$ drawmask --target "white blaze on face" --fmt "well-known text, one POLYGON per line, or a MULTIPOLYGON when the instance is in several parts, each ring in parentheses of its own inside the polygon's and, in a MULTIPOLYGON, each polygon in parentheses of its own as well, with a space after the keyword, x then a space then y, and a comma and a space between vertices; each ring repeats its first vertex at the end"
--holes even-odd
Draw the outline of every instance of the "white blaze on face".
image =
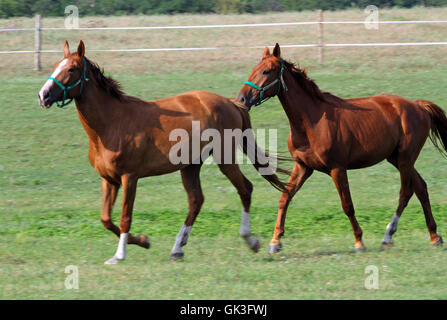
MULTIPOLYGON (((41 102, 43 102, 44 98, 44 93, 48 90, 49 90, 52 84, 53 84, 53 80, 49 79, 48 79, 43 86, 39 92, 39 97, 41 102)), ((66 64, 67 64, 68 60, 69 59, 65 59, 61 61, 58 66, 54 71, 51 76, 51 77, 56 78, 60 73, 63 69, 66 64)))

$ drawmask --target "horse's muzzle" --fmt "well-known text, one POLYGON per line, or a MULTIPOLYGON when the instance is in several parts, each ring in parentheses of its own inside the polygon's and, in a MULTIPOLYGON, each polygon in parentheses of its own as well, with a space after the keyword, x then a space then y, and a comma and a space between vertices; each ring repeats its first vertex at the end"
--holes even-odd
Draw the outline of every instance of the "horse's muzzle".
POLYGON ((42 108, 47 109, 51 107, 51 106, 55 101, 55 99, 53 99, 49 90, 46 91, 42 93, 43 92, 39 92, 38 94, 38 98, 39 104, 42 108))
POLYGON ((244 105, 250 110, 250 109, 254 104, 253 96, 250 90, 247 94, 245 94, 241 92, 237 95, 236 100, 238 101, 244 105))

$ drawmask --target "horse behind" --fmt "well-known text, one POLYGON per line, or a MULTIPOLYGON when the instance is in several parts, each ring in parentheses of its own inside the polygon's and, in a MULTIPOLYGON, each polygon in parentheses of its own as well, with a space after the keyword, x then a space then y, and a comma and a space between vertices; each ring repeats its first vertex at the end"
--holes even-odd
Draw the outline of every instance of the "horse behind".
POLYGON ((378 163, 385 159, 400 171, 401 186, 398 207, 391 221, 388 225, 382 243, 383 248, 393 244, 392 235, 396 232, 399 219, 413 194, 417 196, 422 206, 431 242, 434 246, 442 246, 443 240, 437 233, 437 227, 432 214, 426 183, 414 167, 415 162, 428 136, 440 152, 445 152, 447 144, 447 119, 444 111, 432 102, 424 100, 413 101, 399 96, 387 94, 354 99, 343 99, 326 92, 322 92, 303 70, 281 58, 280 46, 276 44, 272 55, 267 47, 264 51, 261 62, 255 67, 236 98, 248 107, 262 103, 266 99, 277 95, 289 120, 290 128, 288 143, 289 151, 295 160, 293 169, 289 182, 288 193, 283 193, 280 198, 276 225, 269 252, 274 253, 281 249, 280 239, 283 235, 287 208, 292 198, 316 169, 331 176, 340 197, 343 210, 351 222, 355 238, 355 249, 363 249, 362 231, 356 218, 349 187, 347 170, 369 167, 378 163))
MULTIPOLYGON (((199 135, 209 128, 218 133, 217 137, 224 137, 225 130, 245 130, 251 128, 248 112, 228 99, 213 93, 201 91, 194 91, 168 98, 151 102, 147 102, 124 94, 121 90, 119 84, 110 77, 106 77, 98 66, 85 57, 85 46, 81 40, 76 53, 70 53, 68 42, 65 42, 63 59, 55 64, 53 73, 38 94, 41 107, 48 108, 55 102, 64 106, 74 98, 80 120, 89 138, 89 162, 102 178, 102 205, 101 220, 104 226, 119 237, 118 249, 113 257, 104 263, 115 264, 126 258, 126 244, 134 244, 146 248, 150 246, 149 238, 145 235, 136 235, 129 234, 138 179, 149 176, 162 175, 177 171, 181 172, 182 182, 188 196, 189 210, 187 217, 177 236, 171 255, 171 260, 184 257, 182 248, 186 243, 192 227, 204 201, 199 174, 205 156, 220 151, 222 156, 231 160, 218 163, 219 168, 236 188, 242 202, 242 219, 240 234, 254 252, 259 249, 259 240, 251 235, 249 214, 253 185, 242 173, 235 159, 236 149, 240 141, 235 138, 231 140, 230 147, 222 142, 222 150, 207 148, 208 142, 201 139, 199 144, 192 142, 195 133, 192 122, 199 123, 199 135), (178 136, 171 140, 171 133, 176 130, 187 135, 180 150, 187 150, 187 161, 172 161, 172 148, 177 145, 178 136), (123 200, 121 218, 119 227, 112 222, 111 214, 120 186, 123 190, 123 200)), ((270 173, 261 175, 275 187, 281 190, 285 190, 283 185, 271 169, 270 173)), ((262 162, 256 156, 253 164, 258 171, 271 167, 270 163, 262 162)), ((243 139, 242 147, 245 153, 248 149, 247 140, 243 139)), ((263 154, 261 150, 255 145, 258 154, 263 154)))

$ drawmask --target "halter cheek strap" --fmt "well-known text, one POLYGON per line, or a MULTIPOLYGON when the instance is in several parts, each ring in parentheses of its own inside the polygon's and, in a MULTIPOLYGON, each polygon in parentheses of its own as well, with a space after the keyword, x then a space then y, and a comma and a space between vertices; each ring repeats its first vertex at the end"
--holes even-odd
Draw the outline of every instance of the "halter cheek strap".
POLYGON ((89 81, 89 80, 86 76, 86 62, 84 57, 83 62, 83 71, 81 76, 80 79, 73 84, 67 87, 63 85, 63 84, 53 77, 48 77, 48 79, 50 79, 54 81, 63 91, 63 99, 61 104, 58 104, 60 103, 56 101, 56 103, 57 107, 62 108, 72 102, 73 98, 72 97, 69 101, 65 101, 67 96, 67 93, 72 89, 79 85, 81 86, 80 89, 80 93, 82 93, 83 87, 83 81, 81 80, 89 81))
POLYGON ((281 69, 277 79, 276 79, 271 83, 265 87, 261 87, 249 81, 245 81, 244 84, 250 85, 252 87, 259 91, 260 91, 259 99, 255 106, 257 106, 268 100, 270 97, 263 99, 264 93, 266 91, 277 83, 278 83, 278 87, 277 91, 275 95, 279 94, 281 87, 281 83, 285 91, 289 91, 284 81, 283 76, 284 67, 284 63, 281 59, 281 69))

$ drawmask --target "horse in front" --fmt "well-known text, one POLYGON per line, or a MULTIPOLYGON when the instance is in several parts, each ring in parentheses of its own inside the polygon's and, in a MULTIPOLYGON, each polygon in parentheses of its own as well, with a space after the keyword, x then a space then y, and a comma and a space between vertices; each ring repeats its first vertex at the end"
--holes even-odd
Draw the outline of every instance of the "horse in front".
MULTIPOLYGON (((194 145, 192 141, 193 133, 192 122, 199 123, 201 132, 207 129, 212 129, 223 137, 225 130, 250 129, 251 125, 247 110, 228 99, 219 95, 203 91, 193 91, 169 98, 148 102, 124 94, 115 80, 105 76, 98 66, 85 57, 85 46, 81 40, 76 52, 70 53, 68 42, 64 45, 64 58, 55 64, 54 71, 38 94, 40 105, 44 108, 48 108, 55 102, 61 108, 74 99, 80 120, 89 138, 89 151, 88 156, 90 163, 102 178, 102 205, 101 220, 104 226, 120 238, 116 254, 105 264, 115 264, 125 259, 127 244, 135 244, 144 248, 150 248, 149 238, 145 235, 131 235, 130 230, 138 179, 149 176, 162 175, 177 171, 181 172, 182 181, 188 197, 189 211, 186 219, 178 234, 171 253, 171 259, 178 259, 184 256, 182 248, 186 243, 192 227, 204 201, 199 175, 204 159, 200 156, 219 151, 206 149, 207 141, 201 141, 197 148, 200 153, 193 154, 194 145), (172 147, 178 143, 170 138, 170 133, 177 129, 187 133, 188 152, 188 162, 173 162, 170 156, 172 147), (112 221, 111 214, 120 186, 123 190, 123 201, 119 228, 112 221)), ((229 151, 231 161, 218 163, 220 170, 236 188, 242 202, 242 219, 240 234, 255 253, 259 248, 259 240, 251 235, 249 214, 253 185, 242 173, 235 159, 236 149, 240 142, 235 137, 229 150, 222 145, 221 154, 227 158, 229 151)), ((269 174, 262 174, 263 178, 280 190, 285 190, 285 186, 274 173, 273 167, 269 174)), ((258 171, 271 165, 256 158, 252 163, 258 171)), ((242 148, 245 153, 248 147, 243 139, 242 148)), ((258 154, 262 154, 262 150, 255 145, 258 154)))

